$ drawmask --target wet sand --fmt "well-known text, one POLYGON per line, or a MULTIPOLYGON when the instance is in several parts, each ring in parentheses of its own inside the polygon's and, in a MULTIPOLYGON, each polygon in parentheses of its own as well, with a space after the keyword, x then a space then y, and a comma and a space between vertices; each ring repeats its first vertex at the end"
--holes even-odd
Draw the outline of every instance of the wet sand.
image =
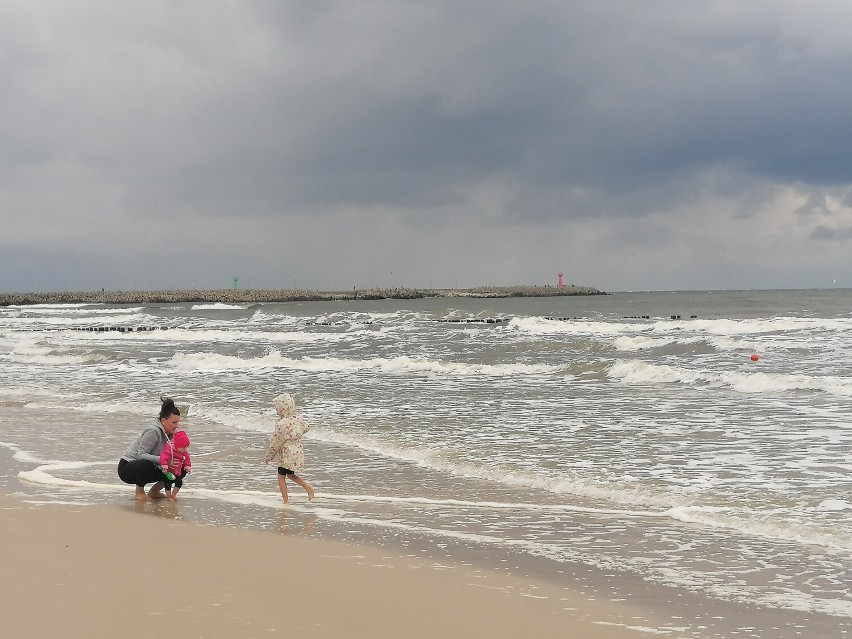
POLYGON ((467 566, 438 563, 388 550, 252 531, 191 524, 170 518, 168 504, 136 504, 131 501, 99 506, 36 504, 0 495, 0 552, 4 576, 0 592, 0 612, 6 636, 85 636, 91 639, 123 637, 249 637, 298 636, 308 638, 362 637, 424 639, 438 637, 512 637, 608 639, 647 638, 648 632, 624 623, 624 619, 647 619, 647 613, 622 602, 594 601, 570 589, 467 566))

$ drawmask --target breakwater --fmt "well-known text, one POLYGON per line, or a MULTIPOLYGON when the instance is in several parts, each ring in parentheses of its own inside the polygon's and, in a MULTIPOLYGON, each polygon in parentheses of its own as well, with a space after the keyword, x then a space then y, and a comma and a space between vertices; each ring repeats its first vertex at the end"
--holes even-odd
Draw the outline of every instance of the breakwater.
POLYGON ((606 293, 592 287, 572 285, 561 288, 553 286, 529 286, 479 287, 467 289, 415 289, 401 288, 379 289, 354 289, 350 291, 326 291, 283 289, 279 290, 267 289, 158 290, 134 291, 102 291, 22 292, 0 293, 0 306, 42 304, 71 304, 80 303, 117 304, 186 303, 249 303, 350 300, 411 299, 441 297, 495 298, 516 297, 538 297, 584 295, 605 295, 606 293))

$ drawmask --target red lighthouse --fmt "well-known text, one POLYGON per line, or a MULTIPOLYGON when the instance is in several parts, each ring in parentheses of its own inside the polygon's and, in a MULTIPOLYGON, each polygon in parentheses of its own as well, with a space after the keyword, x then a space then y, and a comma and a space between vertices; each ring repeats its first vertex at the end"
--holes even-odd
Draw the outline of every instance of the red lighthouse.
POLYGON ((558 274, 558 288, 561 289, 563 288, 563 274, 564 273, 560 272, 558 274))

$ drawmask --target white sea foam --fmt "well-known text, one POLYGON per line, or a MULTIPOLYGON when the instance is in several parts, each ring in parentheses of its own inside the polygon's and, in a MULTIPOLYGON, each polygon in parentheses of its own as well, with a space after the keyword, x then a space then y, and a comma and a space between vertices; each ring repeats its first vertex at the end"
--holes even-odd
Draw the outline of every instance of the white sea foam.
POLYGON ((663 627, 657 628, 646 626, 642 626, 606 621, 591 621, 592 624, 604 626, 617 627, 649 634, 671 635, 674 632, 686 631, 690 628, 687 627, 663 627))
MULTIPOLYGON (((852 536, 843 537, 817 530, 808 530, 799 525, 785 524, 776 519, 748 517, 748 512, 708 506, 681 506, 658 512, 583 507, 572 505, 550 505, 519 502, 474 502, 450 499, 430 499, 419 497, 396 497, 350 494, 318 493, 325 501, 345 503, 350 502, 413 504, 424 506, 456 507, 468 509, 550 512, 570 512, 638 518, 658 518, 667 516, 678 521, 717 528, 734 529, 741 533, 771 539, 803 543, 845 552, 852 550, 852 536)), ((19 461, 42 463, 34 469, 19 472, 18 477, 22 480, 46 486, 115 492, 125 489, 122 484, 107 484, 80 479, 68 479, 57 477, 53 473, 60 471, 78 470, 83 475, 88 468, 114 465, 113 461, 80 462, 70 461, 52 461, 45 463, 7 443, 0 442, 1 445, 14 450, 19 461)), ((225 491, 197 488, 185 493, 239 503, 269 506, 278 506, 280 502, 277 493, 239 490, 225 491)), ((447 531, 437 530, 433 533, 447 535, 447 531)), ((375 524, 388 525, 383 520, 375 524)))
POLYGON ((636 331, 635 327, 629 324, 590 321, 586 320, 575 320, 567 321, 535 317, 516 317, 509 320, 508 327, 519 331, 536 335, 558 334, 615 336, 636 331))
POLYGON ((852 533, 826 530, 825 527, 815 526, 800 521, 792 522, 780 517, 748 510, 723 508, 710 506, 679 506, 670 509, 669 514, 674 520, 715 528, 733 530, 751 537, 794 542, 817 546, 845 553, 852 551, 852 533))
MULTIPOLYGON (((433 499, 421 497, 334 493, 317 491, 317 495, 325 502, 335 503, 404 504, 431 507, 484 510, 528 511, 542 513, 578 513, 621 516, 629 518, 661 518, 669 516, 665 511, 637 511, 588 507, 566 504, 540 504, 525 502, 470 501, 454 499, 433 499)), ((19 472, 17 477, 29 482, 46 486, 87 489, 92 488, 110 492, 126 488, 121 484, 101 483, 80 479, 66 479, 57 477, 52 473, 76 470, 83 476, 88 468, 116 465, 113 461, 81 462, 77 461, 41 460, 24 451, 17 450, 15 446, 0 441, 0 445, 16 451, 16 459, 23 462, 39 464, 35 469, 19 472)), ((280 495, 274 491, 253 491, 240 489, 220 490, 193 487, 183 495, 207 496, 236 503, 275 506, 280 506, 280 495)), ((195 453, 194 457, 204 456, 195 453)))
POLYGON ((276 350, 271 350, 267 355, 251 358, 244 358, 214 353, 175 354, 170 361, 176 368, 184 370, 245 370, 275 368, 285 368, 317 372, 322 371, 339 372, 369 370, 378 370, 388 373, 432 373, 442 375, 476 375, 499 376, 557 372, 561 367, 550 365, 512 364, 470 364, 439 361, 421 357, 376 358, 361 360, 344 359, 331 357, 325 358, 292 358, 286 357, 276 350))
MULTIPOLYGON (((44 388, 35 388, 31 386, 13 386, 0 386, 0 396, 12 401, 19 402, 25 408, 29 402, 40 400, 46 398, 54 398, 59 395, 53 390, 44 388)), ((73 398, 73 396, 69 395, 65 398, 73 398)))
POLYGON ((94 363, 107 359, 102 355, 95 354, 77 355, 42 353, 33 353, 25 354, 13 353, 8 356, 9 361, 31 364, 42 365, 70 365, 94 363))
POLYGON ((754 337, 764 341, 767 335, 776 334, 788 340, 790 335, 801 334, 812 335, 816 332, 836 333, 852 330, 852 319, 844 318, 831 319, 809 318, 729 319, 661 319, 633 322, 547 319, 542 317, 516 317, 509 322, 508 326, 519 331, 537 335, 565 334, 604 337, 644 337, 650 339, 705 339, 709 341, 715 337, 733 338, 739 343, 754 343, 754 337))
POLYGON ((36 306, 19 307, 23 316, 35 316, 40 315, 52 317, 53 316, 68 316, 97 315, 102 316, 115 315, 136 314, 140 313, 143 309, 142 307, 109 307, 103 308, 90 305, 76 305, 72 307, 54 306, 36 306))
POLYGON ((271 406, 266 412, 262 413, 252 410, 235 407, 222 407, 201 403, 192 405, 191 412, 192 417, 211 421, 236 430, 262 433, 268 436, 272 432, 277 418, 271 406))
POLYGON ((614 345, 617 350, 626 352, 639 351, 654 348, 659 348, 667 346, 674 343, 693 344, 701 340, 697 338, 683 340, 679 340, 675 337, 659 338, 661 337, 641 336, 622 336, 615 339, 614 345))
POLYGON ((28 451, 21 448, 14 443, 6 442, 0 442, 0 446, 7 448, 13 452, 13 458, 24 463, 43 463, 46 461, 39 458, 28 451))
POLYGON ((732 335, 737 336, 770 333, 792 333, 804 331, 810 332, 815 331, 847 331, 852 330, 852 319, 846 318, 810 318, 781 317, 777 318, 739 319, 697 319, 689 321, 689 329, 699 330, 718 335, 732 335))
POLYGON ((718 376, 711 376, 705 373, 693 371, 678 367, 659 364, 648 364, 640 360, 622 360, 612 364, 607 373, 609 378, 620 380, 627 383, 644 384, 669 383, 695 383, 701 381, 718 381, 718 376))
POLYGON ((839 511, 852 509, 852 503, 845 500, 833 499, 827 499, 820 502, 819 507, 821 509, 829 511, 839 511))
POLYGON ((29 410, 61 410, 65 412, 73 412, 95 414, 130 414, 148 416, 152 416, 152 404, 157 402, 158 396, 147 402, 140 402, 128 400, 121 400, 101 401, 89 399, 83 401, 78 395, 58 394, 52 395, 48 394, 43 397, 31 399, 23 408, 29 410))
POLYGON ((192 305, 191 310, 234 310, 232 309, 241 310, 245 310, 245 306, 231 304, 221 303, 206 303, 204 304, 198 304, 192 305))
POLYGON ((15 328, 27 330, 56 330, 97 327, 107 324, 111 326, 120 326, 143 325, 154 323, 155 319, 147 314, 135 312, 110 314, 108 318, 100 314, 82 314, 78 315, 66 314, 47 315, 39 317, 28 317, 22 316, 14 319, 15 328))
POLYGON ((670 495, 655 494, 638 487, 594 481, 580 477, 560 478, 528 472, 518 472, 483 464, 465 463, 443 457, 441 449, 415 448, 394 444, 382 439, 361 435, 355 436, 330 430, 323 427, 316 427, 309 434, 312 438, 329 442, 345 444, 389 458, 413 463, 427 469, 456 476, 486 480, 509 486, 587 498, 602 499, 609 503, 631 506, 643 506, 655 508, 667 508, 682 502, 683 498, 670 495))
POLYGON ((9 308, 26 309, 26 310, 33 309, 39 310, 40 309, 57 309, 70 311, 74 309, 88 307, 99 306, 99 303, 66 303, 62 304, 37 304, 15 305, 9 305, 9 308))
POLYGON ((736 371, 720 373, 703 370, 691 370, 686 368, 661 364, 650 364, 640 360, 620 360, 612 365, 607 372, 609 378, 633 384, 661 384, 678 383, 691 385, 700 384, 720 386, 724 385, 744 393, 784 392, 794 390, 821 391, 842 396, 852 396, 852 379, 843 377, 829 376, 818 377, 806 375, 755 372, 745 373, 736 371))
POLYGON ((18 478, 24 481, 51 487, 76 488, 112 492, 116 492, 122 488, 120 485, 107 484, 80 479, 66 479, 57 477, 51 474, 52 471, 63 471, 86 468, 103 465, 113 466, 116 462, 56 462, 42 465, 32 470, 18 472, 18 478))
POLYGON ((171 328, 161 331, 146 331, 126 333, 116 332, 98 333, 84 332, 74 336, 76 340, 87 342, 96 342, 104 340, 124 341, 129 340, 142 342, 191 343, 200 345, 207 342, 222 343, 307 343, 344 341, 352 338, 344 334, 326 334, 297 331, 255 331, 179 328, 171 328))

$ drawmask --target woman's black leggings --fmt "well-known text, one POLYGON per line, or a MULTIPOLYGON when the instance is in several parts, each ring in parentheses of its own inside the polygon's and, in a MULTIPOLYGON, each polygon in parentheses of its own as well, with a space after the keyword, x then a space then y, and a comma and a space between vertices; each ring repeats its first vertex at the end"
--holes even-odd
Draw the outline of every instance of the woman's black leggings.
POLYGON ((140 459, 132 461, 128 461, 122 458, 118 464, 118 475, 122 481, 128 484, 134 484, 143 488, 145 484, 161 481, 164 479, 160 468, 148 460, 140 459))

